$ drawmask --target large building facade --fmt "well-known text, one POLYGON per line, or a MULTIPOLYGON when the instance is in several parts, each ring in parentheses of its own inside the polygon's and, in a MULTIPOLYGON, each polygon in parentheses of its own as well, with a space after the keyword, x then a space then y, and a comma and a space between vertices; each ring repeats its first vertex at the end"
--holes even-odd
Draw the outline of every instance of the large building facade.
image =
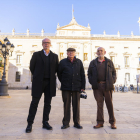
MULTIPOLYGON (((131 84, 136 85, 136 75, 140 73, 140 36, 135 36, 132 31, 130 35, 120 35, 120 32, 117 33, 117 35, 107 35, 105 32, 101 35, 91 34, 91 29, 89 23, 87 27, 82 26, 77 23, 74 16, 71 21, 68 25, 60 27, 59 23, 57 26, 57 30, 55 34, 44 33, 44 30, 37 34, 31 33, 27 29, 27 33, 15 33, 14 28, 11 34, 0 34, 0 39, 3 40, 6 36, 15 46, 14 51, 9 57, 8 80, 9 88, 25 88, 27 87, 31 88, 32 82, 32 77, 31 73, 29 69, 29 64, 33 53, 42 49, 42 39, 46 38, 50 38, 52 43, 51 49, 54 53, 58 54, 60 60, 67 57, 66 51, 68 47, 72 47, 76 49, 76 57, 82 60, 85 69, 86 77, 86 88, 91 88, 90 84, 89 84, 87 76, 87 72, 90 61, 96 58, 96 52, 98 47, 104 47, 106 51, 106 57, 110 58, 114 63, 116 69, 117 75, 117 80, 116 84, 129 86, 131 84)), ((60 88, 60 83, 57 78, 57 87, 60 88)))

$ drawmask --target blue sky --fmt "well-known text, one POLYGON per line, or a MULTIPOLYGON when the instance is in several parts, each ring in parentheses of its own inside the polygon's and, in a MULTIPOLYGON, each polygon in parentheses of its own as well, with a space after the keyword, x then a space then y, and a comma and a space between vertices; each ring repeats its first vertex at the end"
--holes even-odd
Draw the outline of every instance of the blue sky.
POLYGON ((3 1, 5 0, 0 0, 0 28, 1 32, 6 33, 11 33, 13 28, 15 28, 16 32, 21 33, 25 33, 28 27, 31 33, 40 33, 43 28, 46 33, 55 33, 58 22, 60 26, 67 25, 71 21, 72 15, 72 3, 74 7, 74 15, 76 20, 80 25, 87 26, 89 22, 91 29, 91 34, 103 34, 104 29, 107 34, 116 34, 119 30, 121 35, 130 35, 132 30, 134 33, 134 35, 140 35, 139 30, 138 20, 140 16, 140 0, 83 0, 9 0, 3 1))

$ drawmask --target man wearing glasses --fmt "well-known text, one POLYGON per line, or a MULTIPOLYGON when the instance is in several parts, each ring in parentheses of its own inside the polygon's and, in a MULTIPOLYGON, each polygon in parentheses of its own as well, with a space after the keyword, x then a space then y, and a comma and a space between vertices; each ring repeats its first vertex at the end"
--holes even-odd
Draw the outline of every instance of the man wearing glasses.
POLYGON ((82 129, 82 127, 80 124, 80 91, 84 91, 85 89, 85 74, 84 70, 83 65, 80 59, 77 59, 75 56, 75 51, 77 51, 73 48, 68 48, 67 51, 67 55, 68 57, 60 61, 59 67, 58 70, 58 77, 61 83, 62 97, 64 105, 64 116, 62 121, 63 125, 61 128, 61 129, 65 129, 69 127, 71 109, 71 95, 72 97, 73 115, 73 119, 74 125, 75 128, 82 129))
POLYGON ((56 74, 58 67, 59 60, 58 59, 58 55, 53 53, 50 49, 51 43, 50 39, 46 38, 42 40, 42 42, 43 50, 36 52, 33 55, 30 62, 30 70, 33 76, 32 87, 32 100, 30 105, 29 114, 27 120, 28 124, 26 129, 26 133, 30 133, 32 130, 32 124, 33 124, 40 98, 41 98, 43 92, 44 94, 44 104, 43 119, 42 124, 43 122, 43 128, 47 129, 48 130, 52 130, 52 128, 49 124, 48 122, 49 120, 49 115, 51 108, 51 103, 52 97, 56 96, 56 74))

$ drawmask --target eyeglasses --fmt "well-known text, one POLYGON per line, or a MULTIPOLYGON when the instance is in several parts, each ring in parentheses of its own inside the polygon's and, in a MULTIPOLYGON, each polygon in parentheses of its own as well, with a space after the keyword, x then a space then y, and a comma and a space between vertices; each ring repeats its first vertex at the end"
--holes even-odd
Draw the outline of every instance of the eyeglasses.
POLYGON ((50 44, 50 42, 43 42, 43 44, 50 44))

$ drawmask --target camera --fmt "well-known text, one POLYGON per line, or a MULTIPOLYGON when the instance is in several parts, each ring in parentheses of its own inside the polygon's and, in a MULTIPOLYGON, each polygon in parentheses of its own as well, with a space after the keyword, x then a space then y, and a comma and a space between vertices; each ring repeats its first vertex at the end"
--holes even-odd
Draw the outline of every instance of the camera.
POLYGON ((80 98, 87 99, 87 95, 85 91, 81 91, 80 94, 81 92, 80 97, 80 98))

